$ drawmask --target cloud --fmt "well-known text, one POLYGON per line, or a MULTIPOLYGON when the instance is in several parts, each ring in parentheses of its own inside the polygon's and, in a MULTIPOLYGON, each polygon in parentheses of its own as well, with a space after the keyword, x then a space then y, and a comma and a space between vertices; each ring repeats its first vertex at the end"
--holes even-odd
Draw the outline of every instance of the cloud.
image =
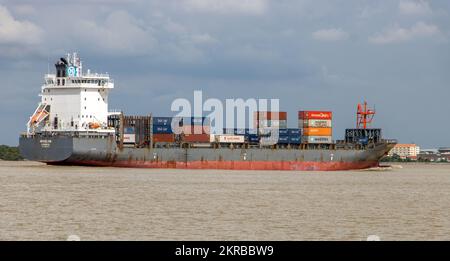
POLYGON ((32 23, 28 21, 19 21, 14 18, 6 7, 0 5, 0 45, 6 44, 19 45, 32 45, 40 43, 42 39, 43 31, 39 27, 32 23))
POLYGON ((423 0, 414 1, 408 0, 403 0, 399 2, 399 10, 401 14, 408 15, 424 15, 431 14, 432 12, 431 7, 430 9, 429 3, 423 0))
POLYGON ((385 32, 377 34, 369 38, 369 43, 380 44, 388 44, 393 43, 406 42, 417 38, 434 36, 440 34, 440 30, 436 25, 432 24, 427 24, 423 22, 419 22, 410 28, 402 28, 398 26, 393 27, 386 30, 385 32))
POLYGON ((339 28, 337 29, 334 28, 330 29, 324 29, 316 31, 312 33, 312 37, 316 40, 323 41, 335 41, 344 40, 348 38, 349 34, 341 29, 339 28))
POLYGON ((218 42, 217 39, 216 39, 208 34, 204 33, 205 34, 195 34, 191 36, 191 39, 194 44, 213 44, 218 42))
POLYGON ((230 14, 242 14, 259 15, 265 13, 267 8, 267 4, 266 0, 184 0, 182 3, 188 11, 192 11, 209 13, 230 14))
POLYGON ((76 23, 74 30, 79 38, 83 39, 83 43, 93 47, 98 51, 99 51, 121 55, 135 55, 146 54, 152 51, 158 43, 152 34, 152 28, 141 24, 133 17, 125 11, 115 11, 108 15, 108 16, 103 23, 98 23, 94 21, 81 21, 80 23, 76 23))
POLYGON ((26 4, 22 4, 14 6, 13 7, 13 11, 14 13, 19 15, 26 16, 36 15, 36 10, 32 5, 26 4))

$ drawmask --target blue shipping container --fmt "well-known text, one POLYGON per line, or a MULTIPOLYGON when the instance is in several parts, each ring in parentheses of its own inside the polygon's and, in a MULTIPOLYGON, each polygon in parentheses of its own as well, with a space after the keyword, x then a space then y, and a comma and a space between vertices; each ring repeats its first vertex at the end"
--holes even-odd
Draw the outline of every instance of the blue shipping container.
POLYGON ((257 143, 261 140, 260 139, 258 135, 250 134, 252 135, 248 135, 247 138, 248 142, 253 143, 257 143))
POLYGON ((234 135, 234 129, 228 128, 224 128, 223 130, 223 134, 230 134, 234 135))
POLYGON ((246 129, 234 129, 234 134, 237 135, 245 135, 246 133, 246 129))
POLYGON ((285 135, 289 134, 288 133, 288 129, 279 129, 278 131, 280 136, 285 135))
POLYGON ((210 124, 210 119, 206 117, 184 117, 183 120, 183 125, 187 126, 190 125, 198 125, 209 126, 210 124))
POLYGON ((258 134, 258 130, 256 129, 246 129, 246 135, 257 135, 258 134))
POLYGON ((285 136, 280 136, 278 139, 278 144, 285 144, 289 143, 289 137, 285 136))
POLYGON ((166 126, 161 126, 163 125, 157 126, 159 125, 154 125, 153 128, 153 133, 156 134, 169 134, 173 133, 172 129, 170 125, 166 126))
POLYGON ((171 125, 172 119, 172 117, 153 117, 153 125, 160 125, 164 126, 171 125))
POLYGON ((289 139, 289 143, 292 144, 300 144, 301 142, 301 138, 300 136, 298 137, 290 137, 289 139))
POLYGON ((289 136, 290 135, 299 135, 301 134, 301 130, 300 129, 290 128, 292 129, 288 129, 289 136))

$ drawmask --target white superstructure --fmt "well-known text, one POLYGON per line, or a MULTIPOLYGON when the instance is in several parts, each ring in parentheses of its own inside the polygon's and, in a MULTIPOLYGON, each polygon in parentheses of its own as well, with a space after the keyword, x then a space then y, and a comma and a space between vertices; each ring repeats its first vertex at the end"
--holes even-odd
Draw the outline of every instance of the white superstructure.
POLYGON ((41 101, 27 125, 28 135, 38 131, 49 131, 53 132, 62 131, 94 131, 103 132, 112 131, 107 129, 108 103, 108 95, 110 90, 114 88, 114 83, 108 74, 103 74, 91 73, 88 69, 87 73, 83 73, 81 60, 76 53, 68 54, 66 58, 62 58, 55 64, 56 70, 56 74, 46 74, 44 78, 44 83, 41 89, 41 101))

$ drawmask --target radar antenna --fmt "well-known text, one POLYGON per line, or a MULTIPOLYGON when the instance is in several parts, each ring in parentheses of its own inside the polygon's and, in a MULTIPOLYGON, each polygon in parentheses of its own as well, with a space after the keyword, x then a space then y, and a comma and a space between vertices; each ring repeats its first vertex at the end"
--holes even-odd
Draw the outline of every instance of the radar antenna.
POLYGON ((375 111, 374 109, 368 109, 367 107, 367 103, 365 100, 363 104, 358 103, 357 108, 357 126, 356 126, 358 129, 363 128, 361 129, 366 129, 368 124, 371 124, 374 116, 376 112, 375 111))

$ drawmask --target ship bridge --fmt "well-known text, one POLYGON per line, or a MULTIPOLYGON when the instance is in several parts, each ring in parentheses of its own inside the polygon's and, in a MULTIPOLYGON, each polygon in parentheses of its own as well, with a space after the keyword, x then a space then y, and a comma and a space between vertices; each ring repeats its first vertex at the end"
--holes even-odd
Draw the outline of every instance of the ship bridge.
POLYGON ((56 73, 52 74, 44 74, 44 82, 41 88, 41 100, 27 125, 28 134, 38 131, 51 131, 49 132, 68 131, 86 131, 107 132, 114 131, 108 129, 107 125, 108 107, 108 99, 109 91, 114 88, 114 82, 110 77, 108 73, 93 73, 89 70, 83 72, 83 64, 77 53, 73 53, 61 58, 55 64, 56 73))

